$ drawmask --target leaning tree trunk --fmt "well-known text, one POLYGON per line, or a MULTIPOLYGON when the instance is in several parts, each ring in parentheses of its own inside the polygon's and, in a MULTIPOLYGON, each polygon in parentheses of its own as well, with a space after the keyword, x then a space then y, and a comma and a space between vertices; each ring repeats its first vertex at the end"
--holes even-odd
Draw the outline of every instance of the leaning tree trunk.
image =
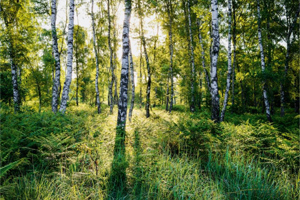
POLYGON ((98 114, 102 113, 101 112, 101 108, 99 92, 98 80, 99 76, 99 63, 97 50, 96 45, 96 38, 95 23, 93 9, 94 4, 94 0, 92 0, 92 10, 91 8, 92 14, 92 20, 93 36, 93 40, 94 50, 96 62, 96 74, 95 83, 96 97, 96 101, 98 114))
POLYGON ((234 105, 235 89, 235 74, 236 58, 236 11, 235 13, 236 9, 236 4, 235 0, 233 0, 233 31, 233 57, 232 74, 232 100, 231 98, 232 102, 232 106, 231 104, 232 109, 231 111, 233 112, 234 105))
POLYGON ((111 38, 110 34, 111 30, 111 25, 110 8, 110 0, 107 1, 108 17, 108 43, 110 54, 110 62, 111 80, 109 86, 109 98, 110 110, 110 114, 114 113, 113 112, 113 108, 114 104, 112 90, 113 85, 114 81, 114 75, 113 58, 113 52, 111 44, 111 38))
POLYGON ((199 31, 198 38, 199 36, 199 40, 201 47, 202 51, 201 52, 202 64, 203 70, 205 74, 205 78, 209 92, 211 93, 211 91, 209 77, 208 71, 207 71, 205 63, 205 53, 202 37, 200 26, 201 26, 200 21, 201 20, 197 19, 197 23, 199 31))
POLYGON ((219 35, 218 14, 218 0, 211 0, 212 24, 212 31, 213 43, 211 53, 211 60, 212 58, 211 65, 211 86, 212 106, 212 120, 216 122, 219 122, 219 102, 218 87, 217 68, 217 64, 219 51, 220 41, 219 35))
POLYGON ((227 81, 225 95, 223 106, 223 109, 222 109, 220 121, 224 121, 224 118, 227 104, 228 100, 228 95, 230 88, 231 70, 231 0, 228 0, 228 68, 227 81))
POLYGON ((129 45, 129 49, 130 63, 130 67, 131 83, 132 94, 131 97, 131 103, 129 113, 129 121, 131 121, 133 109, 134 107, 135 93, 135 89, 134 74, 134 69, 132 55, 131 49, 131 45, 129 45))
POLYGON ((190 46, 191 55, 190 60, 192 66, 191 83, 191 100, 190 111, 193 112, 195 111, 195 94, 194 90, 195 90, 194 86, 195 74, 195 70, 194 55, 193 38, 191 24, 190 6, 190 0, 188 0, 188 16, 189 28, 190 46))
POLYGON ((171 113, 173 106, 174 91, 173 84, 174 84, 173 81, 173 49, 172 32, 172 16, 173 12, 172 7, 172 1, 170 0, 168 0, 167 6, 169 21, 169 40, 170 60, 170 67, 169 72, 170 70, 171 86, 171 92, 170 103, 169 112, 171 113))
POLYGON ((280 86, 281 105, 281 116, 283 117, 285 114, 285 110, 284 106, 285 102, 285 92, 284 88, 286 80, 288 70, 289 66, 289 62, 290 56, 289 57, 290 50, 290 46, 291 42, 290 41, 290 37, 297 22, 298 16, 299 18, 300 7, 300 3, 299 3, 297 12, 293 22, 291 26, 287 32, 286 40, 287 44, 286 56, 285 63, 285 68, 284 72, 283 81, 281 81, 280 86))
MULTIPOLYGON (((265 71, 265 60, 263 46, 262 41, 261 26, 260 9, 260 4, 259 0, 257 0, 257 4, 258 20, 258 35, 261 58, 261 62, 262 72, 264 75, 265 71)), ((272 122, 270 111, 270 109, 267 92, 266 87, 266 81, 264 76, 263 81, 263 94, 264 102, 266 110, 267 119, 271 122, 272 122)))
POLYGON ((52 0, 51 11, 51 20, 52 36, 52 40, 53 46, 52 51, 54 56, 55 62, 55 75, 52 90, 52 110, 55 114, 57 112, 58 106, 58 101, 60 93, 60 57, 58 49, 57 35, 56 30, 56 14, 57 16, 56 10, 57 12, 56 5, 56 0, 52 0))
MULTIPOLYGON (((117 128, 124 130, 125 130, 126 120, 127 111, 128 91, 128 75, 129 61, 128 57, 129 53, 129 34, 131 7, 131 0, 125 0, 125 15, 123 27, 123 40, 122 38, 123 44, 122 67, 121 71, 120 86, 120 90, 118 106, 118 111, 117 128)), ((123 141, 126 137, 122 137, 123 141)))
POLYGON ((68 40, 67 59, 67 67, 66 78, 64 84, 62 96, 61 101, 60 112, 65 113, 69 96, 69 91, 72 78, 72 72, 73 52, 73 42, 74 22, 74 8, 75 10, 74 0, 70 0, 69 22, 68 31, 68 40))

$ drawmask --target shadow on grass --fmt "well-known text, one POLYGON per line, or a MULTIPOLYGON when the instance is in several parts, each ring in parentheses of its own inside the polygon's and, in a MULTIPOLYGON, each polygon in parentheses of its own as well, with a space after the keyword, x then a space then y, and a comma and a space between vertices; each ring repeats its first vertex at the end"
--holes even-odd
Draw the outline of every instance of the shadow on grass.
POLYGON ((140 141, 139 132, 140 131, 136 130, 134 132, 134 152, 135 156, 134 163, 134 171, 135 183, 133 188, 133 192, 136 200, 137 198, 138 200, 142 199, 142 191, 141 193, 142 181, 141 179, 142 175, 142 166, 140 165, 141 157, 140 155, 142 150, 141 149, 140 141))
POLYGON ((126 159, 125 144, 125 137, 126 133, 124 129, 117 129, 117 133, 115 141, 114 153, 114 157, 112 163, 111 171, 108 184, 108 199, 124 199, 128 198, 126 182, 127 182, 126 170, 128 166, 128 163, 126 159))

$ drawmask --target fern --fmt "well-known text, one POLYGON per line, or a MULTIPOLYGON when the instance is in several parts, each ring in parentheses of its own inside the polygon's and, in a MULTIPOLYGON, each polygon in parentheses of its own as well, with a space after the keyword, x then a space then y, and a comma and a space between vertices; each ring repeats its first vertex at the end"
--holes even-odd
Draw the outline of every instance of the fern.
POLYGON ((8 164, 0 168, 0 178, 1 178, 10 170, 17 167, 19 165, 23 163, 27 163, 29 161, 25 158, 23 158, 21 159, 16 161, 8 164))

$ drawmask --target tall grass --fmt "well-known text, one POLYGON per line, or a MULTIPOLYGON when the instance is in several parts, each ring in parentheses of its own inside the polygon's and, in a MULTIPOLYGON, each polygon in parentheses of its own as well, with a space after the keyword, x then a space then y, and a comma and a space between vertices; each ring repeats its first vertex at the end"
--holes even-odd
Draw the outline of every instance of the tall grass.
MULTIPOLYGON (((159 109, 153 109, 151 117, 146 119, 143 111, 136 108, 132 122, 127 124, 125 142, 126 149, 119 159, 114 159, 114 154, 116 115, 108 115, 108 110, 104 109, 103 113, 98 115, 95 108, 85 105, 79 107, 71 106, 66 115, 53 114, 47 111, 38 112, 28 111, 18 114, 13 114, 7 109, 1 109, 1 134, 0 138, 1 146, 1 176, 0 195, 5 199, 295 199, 299 198, 299 138, 295 133, 298 120, 291 116, 287 127, 281 128, 284 121, 272 124, 260 120, 260 115, 249 115, 250 119, 242 118, 238 115, 228 115, 227 121, 219 125, 212 122, 207 111, 190 115, 183 112, 184 106, 171 114, 159 109), (118 176, 126 174, 125 191, 114 185, 118 176), (121 173, 116 166, 126 170, 121 173), (114 161, 116 165, 111 167, 114 161)), ((282 119, 274 117, 274 121, 282 119)))

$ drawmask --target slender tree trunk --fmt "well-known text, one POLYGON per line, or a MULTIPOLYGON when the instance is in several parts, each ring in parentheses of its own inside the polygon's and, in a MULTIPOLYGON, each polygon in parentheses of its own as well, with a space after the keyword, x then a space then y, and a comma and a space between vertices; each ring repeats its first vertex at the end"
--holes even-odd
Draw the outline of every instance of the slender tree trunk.
POLYGON ((143 63, 142 56, 142 41, 141 39, 140 50, 140 74, 139 78, 140 84, 140 95, 139 93, 140 99, 140 109, 142 105, 142 61, 143 63))
POLYGON ((170 67, 169 72, 170 70, 171 86, 171 92, 170 103, 169 112, 171 113, 173 106, 174 91, 173 84, 173 49, 172 32, 172 21, 173 23, 172 17, 173 13, 172 6, 172 1, 170 0, 168 0, 167 7, 168 11, 169 23, 169 41, 170 59, 170 67))
POLYGON ((39 84, 37 85, 39 100, 39 112, 41 112, 42 100, 41 89, 39 84))
MULTIPOLYGON (((129 53, 129 35, 130 25, 131 5, 131 0, 125 0, 125 15, 123 27, 123 40, 122 38, 123 45, 122 66, 120 82, 120 90, 118 108, 118 113, 117 128, 118 128, 125 131, 126 119, 127 111, 128 91, 128 75, 129 61, 128 57, 129 53)), ((122 140, 125 140, 125 137, 122 137, 122 140)))
POLYGON ((142 33, 143 43, 145 58, 146 59, 147 71, 148 78, 147 82, 147 86, 146 103, 146 118, 150 117, 150 99, 151 83, 151 76, 150 65, 149 61, 146 47, 146 43, 143 32, 143 30, 142 28, 142 33))
POLYGON ((92 0, 92 20, 93 36, 93 40, 94 50, 96 62, 96 74, 95 83, 96 97, 96 101, 98 114, 102 113, 101 112, 101 108, 99 92, 98 80, 99 76, 99 65, 98 54, 96 46, 96 38, 95 23, 93 9, 94 4, 94 0, 92 0))
POLYGON ((65 113, 69 96, 69 89, 71 84, 72 76, 72 72, 73 52, 73 42, 74 22, 74 8, 75 10, 74 0, 70 0, 70 8, 69 17, 68 36, 68 40, 67 59, 67 68, 66 77, 64 85, 63 90, 61 101, 60 112, 65 113))
POLYGON ((197 19, 197 23, 199 31, 198 38, 199 36, 199 40, 201 47, 202 51, 201 52, 202 64, 203 70, 205 74, 205 78, 209 92, 211 93, 211 89, 210 84, 208 71, 207 71, 205 63, 205 51, 202 38, 201 30, 200 28, 201 24, 199 19, 197 19))
POLYGON ((300 2, 298 5, 298 9, 296 13, 296 15, 292 24, 290 27, 288 27, 286 39, 287 45, 287 47, 285 59, 285 67, 284 72, 283 81, 281 81, 280 86, 281 111, 281 116, 282 118, 285 114, 285 107, 284 109, 285 101, 285 90, 284 88, 286 81, 287 74, 289 66, 289 62, 290 56, 289 57, 290 50, 290 46, 291 42, 290 41, 290 37, 297 22, 298 16, 299 18, 300 6, 300 2))
MULTIPOLYGON (((11 47, 10 49, 10 54, 11 70, 12 78, 13 92, 14 110, 15 113, 19 112, 20 108, 20 99, 18 83, 17 68, 17 66, 14 61, 14 53, 12 53, 13 49, 11 47)), ((12 47, 12 44, 9 45, 12 47)))
POLYGON ((229 92, 230 88, 231 70, 231 0, 228 0, 228 68, 227 81, 225 95, 223 106, 223 109, 222 109, 220 121, 224 121, 224 119, 226 108, 227 105, 229 92))
POLYGON ((108 17, 108 23, 109 21, 108 28, 108 44, 110 52, 110 62, 111 80, 109 86, 109 96, 110 114, 114 113, 113 112, 113 105, 114 107, 113 95, 112 91, 114 80, 114 75, 113 58, 113 52, 111 44, 111 38, 110 34, 111 30, 111 25, 110 8, 110 0, 107 1, 108 17))
POLYGON ((55 62, 55 75, 52 90, 52 110, 55 114, 57 112, 58 108, 58 101, 60 94, 60 55, 58 50, 58 46, 56 28, 56 17, 57 13, 56 4, 56 0, 52 0, 51 11, 51 18, 52 38, 52 42, 53 46, 52 51, 54 56, 55 62))
POLYGON ((169 76, 170 76, 168 73, 167 83, 167 87, 166 100, 166 111, 169 111, 169 76))
POLYGON ((211 86, 212 106, 212 120, 216 122, 219 122, 219 100, 218 87, 217 68, 217 64, 219 51, 220 39, 219 35, 218 14, 218 0, 211 0, 212 18, 212 30, 213 44, 211 52, 211 57, 212 61, 211 64, 211 86))
MULTIPOLYGON (((257 4, 258 20, 258 35, 261 58, 261 62, 262 72, 264 75, 265 71, 265 60, 263 46, 262 42, 261 25, 260 8, 260 4, 259 0, 257 0, 257 4)), ((264 103, 265 103, 267 119, 271 122, 272 122, 271 116, 269 102, 266 87, 266 81, 264 77, 263 79, 263 91, 264 103)))
MULTIPOLYGON (((113 31, 114 41, 113 39, 114 47, 113 51, 114 59, 114 72, 117 68, 117 42, 116 31, 116 27, 115 23, 113 23, 114 25, 114 33, 113 31)), ((117 86, 117 78, 115 74, 116 73, 113 73, 114 79, 114 83, 115 87, 114 92, 114 104, 117 105, 118 105, 118 101, 117 86)))
MULTIPOLYGON (((234 108, 235 88, 235 73, 236 57, 236 4, 235 0, 233 0, 233 55, 234 53, 233 57, 232 74, 232 103, 231 107, 234 108)), ((231 111, 233 112, 233 108, 231 111)))
POLYGON ((190 111, 193 112, 195 111, 195 90, 194 86, 195 74, 195 68, 194 57, 194 53, 193 40, 191 19, 190 8, 190 0, 188 0, 188 16, 189 28, 190 46, 191 55, 190 60, 192 68, 191 79, 191 100, 190 111))
POLYGON ((131 82, 132 95, 131 96, 131 103, 129 113, 129 121, 131 121, 133 109, 134 107, 135 91, 134 75, 134 69, 131 48, 131 44, 129 47, 130 64, 130 68, 131 82))
POLYGON ((117 79, 115 75, 114 77, 114 81, 115 87, 114 91, 115 89, 114 96, 114 102, 117 106, 118 103, 118 99, 117 88, 117 79))

